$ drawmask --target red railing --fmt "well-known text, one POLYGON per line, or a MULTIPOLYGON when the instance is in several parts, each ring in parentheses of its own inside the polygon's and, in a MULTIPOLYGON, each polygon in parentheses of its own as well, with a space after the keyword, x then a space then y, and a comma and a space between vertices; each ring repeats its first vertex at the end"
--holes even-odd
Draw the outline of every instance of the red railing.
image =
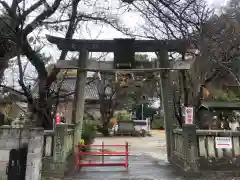
POLYGON ((128 164, 129 152, 129 146, 127 141, 124 145, 122 144, 106 145, 103 141, 101 145, 79 145, 77 146, 78 150, 76 156, 76 167, 79 168, 85 166, 91 167, 96 166, 123 166, 126 168, 128 168, 129 162, 128 164), (125 156, 125 158, 124 162, 106 162, 104 157, 106 156, 125 156), (81 156, 83 155, 97 156, 101 156, 101 162, 97 162, 89 160, 87 161, 90 163, 84 163, 86 162, 85 158, 84 160, 81 160, 81 156), (91 150, 91 147, 96 147, 94 148, 100 147, 100 151, 90 152, 82 152, 83 147, 89 147, 91 150), (104 149, 108 147, 123 147, 125 151, 124 152, 118 151, 120 152, 106 150, 104 149))

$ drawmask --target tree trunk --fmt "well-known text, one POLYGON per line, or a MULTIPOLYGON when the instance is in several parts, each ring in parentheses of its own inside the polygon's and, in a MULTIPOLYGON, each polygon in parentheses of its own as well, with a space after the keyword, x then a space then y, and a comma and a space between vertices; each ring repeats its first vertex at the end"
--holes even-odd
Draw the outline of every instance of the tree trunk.
MULTIPOLYGON (((38 74, 38 94, 37 103, 33 103, 33 97, 31 97, 27 98, 30 106, 32 105, 35 107, 31 109, 35 112, 32 113, 36 113, 36 126, 40 127, 44 127, 44 129, 51 129, 53 128, 52 109, 52 103, 48 100, 51 98, 51 94, 49 94, 50 87, 46 86, 47 78, 48 78, 46 69, 43 61, 39 56, 31 47, 28 43, 29 42, 25 41, 22 47, 23 52, 27 57, 31 63, 36 69, 38 74)), ((25 85, 23 84, 22 83, 21 87, 27 91, 25 85)), ((26 95, 28 94, 26 91, 26 95)))
POLYGON ((104 123, 103 124, 101 130, 100 130, 104 137, 105 136, 109 136, 110 135, 109 130, 109 124, 110 123, 106 122, 104 123))
POLYGON ((186 75, 186 71, 184 70, 181 71, 182 79, 183 92, 184 102, 184 106, 186 106, 186 108, 189 104, 189 98, 188 85, 188 81, 186 75))
POLYGON ((35 127, 36 127, 37 122, 36 119, 36 113, 35 108, 33 104, 28 103, 28 110, 26 116, 27 119, 30 124, 30 126, 35 127))
POLYGON ((98 126, 98 130, 101 134, 102 133, 103 136, 108 136, 110 135, 109 130, 109 124, 111 117, 105 114, 101 114, 101 124, 102 125, 98 126))
POLYGON ((48 129, 53 129, 53 124, 52 109, 53 104, 54 103, 50 102, 51 95, 48 93, 49 91, 45 85, 46 80, 44 79, 40 79, 39 82, 39 96, 38 103, 37 108, 38 106, 37 113, 37 126, 44 127, 44 129, 50 130, 48 129))
POLYGON ((101 119, 101 123, 102 125, 103 126, 99 127, 99 132, 100 132, 105 136, 109 136, 109 124, 111 117, 112 119, 113 113, 113 104, 112 100, 107 100, 103 97, 100 96, 100 107, 101 119))

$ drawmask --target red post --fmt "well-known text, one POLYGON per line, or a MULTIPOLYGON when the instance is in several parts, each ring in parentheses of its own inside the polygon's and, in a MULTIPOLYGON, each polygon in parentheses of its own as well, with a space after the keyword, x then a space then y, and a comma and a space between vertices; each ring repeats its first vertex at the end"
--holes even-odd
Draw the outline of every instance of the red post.
POLYGON ((81 162, 82 149, 83 149, 82 144, 78 146, 78 150, 79 154, 78 155, 79 166, 79 168, 81 163, 80 160, 81 162))
POLYGON ((129 153, 128 146, 128 142, 126 142, 126 146, 125 149, 126 153, 125 164, 125 168, 128 168, 128 164, 129 158, 128 160, 129 153))
POLYGON ((104 164, 104 142, 102 142, 102 164, 104 164))
POLYGON ((76 148, 77 148, 76 159, 76 166, 77 168, 85 166, 85 167, 102 166, 123 166, 126 168, 128 168, 129 164, 129 145, 127 141, 125 144, 117 144, 107 145, 102 142, 102 144, 96 145, 97 144, 93 145, 96 146, 100 147, 100 153, 99 150, 95 152, 82 152, 82 147, 90 146, 88 145, 83 145, 79 144, 76 148), (98 163, 96 163, 89 161, 88 163, 82 162, 81 161, 81 155, 89 155, 98 156, 102 156, 102 162, 98 163), (125 162, 105 162, 105 160, 104 156, 125 156, 124 161, 125 162), (105 146, 116 147, 125 147, 125 150, 119 151, 109 151, 105 150, 105 146))
POLYGON ((79 152, 80 154, 79 150, 79 148, 80 150, 79 145, 75 148, 77 148, 76 157, 76 168, 79 168, 80 164, 80 162, 79 157, 80 156, 79 152))

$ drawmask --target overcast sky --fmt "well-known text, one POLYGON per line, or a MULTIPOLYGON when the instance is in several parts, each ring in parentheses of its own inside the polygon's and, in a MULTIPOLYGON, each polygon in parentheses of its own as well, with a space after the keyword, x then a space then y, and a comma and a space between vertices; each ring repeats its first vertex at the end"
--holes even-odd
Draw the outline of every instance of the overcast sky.
MULTIPOLYGON (((87 27, 83 26, 81 29, 81 34, 76 34, 74 38, 81 39, 107 39, 120 38, 127 37, 113 29, 108 26, 97 25, 93 23, 89 23, 87 27)), ((138 27, 136 26, 140 25, 145 22, 143 20, 138 13, 126 13, 121 16, 122 23, 123 22, 127 26, 133 28, 138 27)), ((43 52, 52 56, 54 61, 56 61, 59 57, 60 51, 53 45, 47 45, 44 49, 43 47, 43 52)), ((208 0, 210 6, 215 6, 213 7, 219 8, 225 4, 227 0, 208 0)), ((18 73, 14 73, 15 74, 15 78, 11 75, 13 75, 13 70, 10 69, 6 71, 7 79, 8 84, 13 84, 12 80, 15 79, 15 83, 16 81, 16 77, 18 77, 18 73)), ((48 31, 44 30, 46 31, 42 31, 40 35, 42 39, 45 38, 46 34, 49 34, 63 37, 63 35, 57 34, 56 33, 56 32, 52 33, 48 31)), ((31 66, 28 66, 28 72, 31 74, 36 74, 31 66)), ((31 3, 34 1, 30 0, 28 1, 31 3)), ((93 54, 94 57, 97 54, 93 54)), ((5 1, 10 2, 10 0, 5 1)))
MULTIPOLYGON (((81 31, 81 35, 77 37, 75 35, 75 38, 81 38, 92 39, 90 38, 96 39, 94 38, 101 39, 110 39, 127 37, 123 35, 123 34, 108 26, 103 26, 103 27, 98 25, 89 23, 88 28, 89 29, 91 30, 91 34, 90 35, 88 31, 87 33, 85 26, 81 31)), ((145 22, 143 20, 138 13, 124 13, 121 17, 122 22, 127 26, 131 28, 134 28, 143 23, 145 22)), ((208 0, 210 6, 215 6, 213 7, 219 8, 225 4, 226 4, 227 0, 208 0)), ((58 51, 52 51, 50 47, 50 50, 49 47, 47 47, 43 50, 46 52, 51 53, 55 53, 58 51)))

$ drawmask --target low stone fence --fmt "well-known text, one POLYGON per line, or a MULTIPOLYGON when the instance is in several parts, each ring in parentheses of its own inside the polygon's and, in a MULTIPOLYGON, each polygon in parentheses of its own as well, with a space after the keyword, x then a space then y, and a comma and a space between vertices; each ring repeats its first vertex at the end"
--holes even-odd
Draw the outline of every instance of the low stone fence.
POLYGON ((196 148, 197 150, 196 137, 196 126, 187 125, 183 125, 183 128, 181 129, 175 129, 173 132, 173 139, 174 141, 172 145, 173 152, 172 154, 172 158, 171 160, 174 165, 176 165, 185 171, 196 171, 198 170, 197 163, 197 153, 196 148))
POLYGON ((200 170, 227 171, 240 171, 239 166, 240 168, 240 143, 239 138, 240 136, 240 132, 236 132, 228 130, 227 131, 223 130, 197 130, 197 138, 198 152, 197 150, 199 167, 200 170), (216 143, 215 138, 217 137, 227 137, 227 141, 228 140, 232 141, 229 144, 231 144, 232 148, 216 148, 216 143))
POLYGON ((175 163, 179 166, 182 167, 184 166, 185 156, 185 152, 183 151, 185 151, 183 142, 184 142, 183 134, 182 129, 175 129, 174 132, 174 143, 173 141, 174 145, 173 153, 174 163, 175 163))
POLYGON ((55 132, 49 131, 45 131, 44 134, 44 143, 43 158, 43 162, 42 175, 43 179, 47 179, 48 177, 63 178, 65 174, 69 173, 70 171, 74 169, 75 162, 74 153, 74 140, 73 142, 74 134, 74 125, 60 124, 56 126, 55 132))
POLYGON ((194 172, 216 171, 227 172, 235 172, 239 173, 240 171, 239 166, 240 168, 240 132, 238 132, 227 130, 196 130, 196 125, 184 125, 182 129, 174 129, 173 133, 173 137, 174 141, 173 146, 172 158, 171 160, 174 165, 176 165, 185 171, 194 172), (226 139, 230 141, 232 148, 216 148, 216 144, 215 137, 226 137, 226 139))

